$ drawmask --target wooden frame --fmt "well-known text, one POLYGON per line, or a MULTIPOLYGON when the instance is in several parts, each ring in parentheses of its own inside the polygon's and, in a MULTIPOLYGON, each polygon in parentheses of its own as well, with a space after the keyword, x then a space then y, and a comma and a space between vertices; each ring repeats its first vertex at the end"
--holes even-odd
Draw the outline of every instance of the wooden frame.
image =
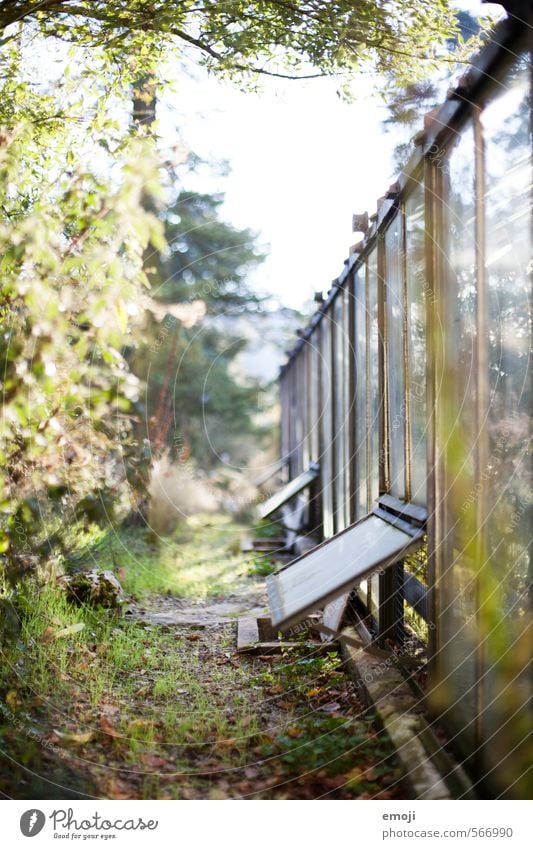
POLYGON ((272 621, 275 626, 287 628, 301 621, 308 614, 327 604, 355 586, 360 580, 377 571, 386 569, 422 544, 424 532, 419 526, 411 524, 399 518, 389 520, 383 510, 380 515, 373 513, 323 543, 266 578, 272 621))

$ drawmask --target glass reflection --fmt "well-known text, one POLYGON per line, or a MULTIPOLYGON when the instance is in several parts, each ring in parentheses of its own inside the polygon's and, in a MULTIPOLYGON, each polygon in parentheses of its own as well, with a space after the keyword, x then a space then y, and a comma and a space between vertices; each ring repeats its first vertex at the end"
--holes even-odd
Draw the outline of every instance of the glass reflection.
POLYGON ((410 443, 411 469, 411 487, 410 500, 424 506, 427 499, 427 449, 426 444, 427 422, 426 397, 426 299, 430 293, 426 276, 425 253, 424 187, 420 183, 406 200, 405 209, 406 233, 406 264, 408 319, 408 369, 409 415, 411 424, 410 443))
POLYGON ((367 360, 366 349, 366 293, 365 268, 356 273, 354 282, 355 342, 355 455, 356 520, 369 513, 367 483, 367 360))
POLYGON ((387 354, 389 421, 388 425, 390 457, 390 490, 393 495, 401 499, 405 499, 405 424, 406 420, 404 354, 404 303, 402 245, 401 231, 402 227, 401 214, 398 214, 391 223, 385 235, 386 303, 387 329, 387 354))
MULTIPOLYGON (((493 735, 489 755, 501 772, 506 770, 506 753, 515 748, 514 771, 532 718, 527 706, 531 693, 531 680, 527 677, 531 615, 528 587, 531 580, 529 549, 531 539, 532 497, 531 456, 529 452, 531 397, 530 370, 530 308, 532 243, 531 222, 531 152, 529 82, 529 68, 523 63, 513 70, 506 81, 504 92, 485 109, 482 116, 485 146, 486 174, 486 270, 489 326, 488 345, 490 401, 487 426, 489 443, 488 466, 484 471, 485 484, 489 490, 487 523, 488 567, 484 572, 481 624, 485 635, 485 671, 484 716, 485 736, 493 735)), ((523 751, 524 769, 527 765, 527 752, 523 751)))
POLYGON ((443 573, 440 577, 440 648, 439 653, 440 685, 437 694, 450 711, 449 723, 456 728, 465 749, 472 745, 476 710, 476 672, 477 618, 475 559, 476 519, 474 465, 476 438, 476 385, 474 367, 476 285, 475 262, 475 175, 473 126, 468 123, 449 154, 443 175, 446 201, 443 251, 447 268, 445 312, 440 308, 445 337, 444 372, 436 401, 439 418, 439 449, 444 455, 444 502, 442 536, 439 542, 443 549, 443 573))

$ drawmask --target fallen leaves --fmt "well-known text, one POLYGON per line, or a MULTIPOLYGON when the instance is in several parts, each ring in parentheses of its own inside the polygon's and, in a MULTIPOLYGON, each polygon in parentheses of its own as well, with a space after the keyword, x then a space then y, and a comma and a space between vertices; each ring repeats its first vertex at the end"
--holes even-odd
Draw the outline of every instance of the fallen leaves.
POLYGON ((118 705, 108 702, 103 701, 100 706, 100 710, 102 715, 107 717, 115 715, 120 712, 120 708, 118 705))
POLYGON ((365 777, 366 771, 359 767, 355 767, 347 773, 344 774, 344 779, 347 783, 352 784, 356 783, 359 784, 365 777))
POLYGON ((66 746, 73 744, 77 744, 82 745, 91 742, 95 736, 94 730, 90 730, 85 732, 76 733, 72 732, 64 732, 54 729, 54 734, 57 739, 59 745, 66 746))
POLYGON ((49 625, 43 631, 40 636, 41 642, 45 643, 49 642, 55 638, 56 631, 53 627, 49 625))
POLYGON ((18 708, 21 703, 16 690, 12 689, 6 694, 5 701, 9 708, 14 711, 18 708))
POLYGON ((42 633, 40 638, 42 642, 46 643, 56 639, 72 636, 82 631, 85 627, 85 623, 79 622, 61 629, 57 631, 50 625, 46 627, 42 633))
POLYGON ((220 739, 216 741, 217 748, 226 749, 234 749, 236 746, 236 742, 234 738, 228 738, 226 739, 220 739))
POLYGON ((101 714, 99 720, 99 725, 102 732, 107 735, 111 737, 118 737, 122 736, 118 730, 113 726, 105 714, 101 714))
POLYGON ((170 763, 165 759, 156 755, 147 753, 144 753, 139 756, 139 762, 144 766, 151 770, 155 771, 164 769, 164 768, 168 769, 170 763))
POLYGON ((292 726, 287 729, 286 733, 289 737, 294 738, 300 737, 302 733, 302 729, 296 726, 292 726))
MULTIPOLYGON (((232 625, 210 630, 190 628, 144 628, 141 633, 133 623, 101 629, 89 624, 87 641, 59 642, 84 630, 81 621, 64 628, 65 622, 49 617, 41 638, 50 657, 67 655, 67 664, 56 669, 38 719, 49 709, 49 723, 43 734, 63 748, 62 756, 77 769, 87 769, 95 779, 99 796, 116 799, 155 798, 221 798, 310 799, 325 795, 333 798, 398 797, 398 778, 391 767, 389 776, 373 769, 384 758, 381 738, 369 740, 370 723, 356 722, 361 708, 350 680, 314 656, 291 652, 290 657, 268 654, 246 658, 234 653, 232 625), (155 699, 152 691, 164 672, 170 682, 155 699), (131 635, 126 658, 124 650, 115 651, 131 635), (351 737, 342 729, 349 719, 351 737), (86 762, 78 757, 86 744, 86 762), (117 657, 125 664, 117 669, 117 657)), ((28 702, 28 693, 13 686, 5 700, 11 711, 28 702)))
POLYGON ((139 794, 136 790, 134 785, 125 781, 114 778, 105 780, 104 787, 103 798, 107 798, 115 800, 125 800, 138 798, 139 794))

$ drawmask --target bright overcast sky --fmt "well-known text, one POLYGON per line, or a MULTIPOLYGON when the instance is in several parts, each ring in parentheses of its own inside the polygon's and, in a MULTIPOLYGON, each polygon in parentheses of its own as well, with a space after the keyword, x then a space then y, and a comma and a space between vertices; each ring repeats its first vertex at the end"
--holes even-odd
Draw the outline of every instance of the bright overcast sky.
POLYGON ((377 196, 385 191, 389 183, 391 136, 383 133, 379 123, 384 110, 372 96, 371 84, 367 77, 360 86, 366 90, 357 102, 349 105, 339 101, 334 79, 284 83, 267 81, 261 94, 241 93, 229 84, 205 77, 183 83, 171 101, 175 103, 174 123, 183 120, 183 138, 192 150, 203 157, 228 160, 232 169, 229 176, 204 181, 203 188, 223 190, 226 196, 224 216, 237 226, 252 228, 260 233, 262 242, 269 246, 269 257, 255 277, 258 287, 279 296, 284 303, 298 308, 318 290, 327 290, 333 278, 339 274, 350 245, 355 239, 351 232, 351 213, 374 209, 377 196))
MULTIPOLYGON (((206 179, 200 188, 225 192, 224 216, 235 225, 258 230, 262 243, 269 245, 269 257, 254 277, 256 285, 262 290, 276 294, 284 304, 300 308, 317 291, 327 291, 333 278, 340 273, 350 245, 360 237, 351 233, 352 212, 375 211, 377 198, 384 193, 395 176, 391 169, 391 153, 396 139, 393 133, 385 133, 380 122, 386 113, 369 77, 362 76, 356 90, 357 100, 348 106, 336 96, 337 83, 332 79, 303 82, 266 81, 260 94, 241 93, 232 84, 198 73, 196 79, 181 78, 176 94, 167 94, 163 120, 164 134, 172 136, 173 127, 181 127, 182 138, 193 151, 203 157, 229 161, 232 170, 228 177, 206 179)), ((488 9, 475 0, 459 4, 475 13, 488 9)), ((491 4, 492 12, 500 8, 491 4)))

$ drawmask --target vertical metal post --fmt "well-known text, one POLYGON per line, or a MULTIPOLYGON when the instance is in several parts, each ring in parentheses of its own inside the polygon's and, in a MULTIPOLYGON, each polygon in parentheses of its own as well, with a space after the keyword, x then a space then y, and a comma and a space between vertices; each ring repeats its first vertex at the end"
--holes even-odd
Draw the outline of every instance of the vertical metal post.
POLYGON ((379 629, 378 642, 385 647, 389 648, 391 643, 402 645, 404 639, 403 618, 403 604, 404 600, 403 587, 403 561, 383 571, 379 577, 379 606, 378 625, 379 629))

